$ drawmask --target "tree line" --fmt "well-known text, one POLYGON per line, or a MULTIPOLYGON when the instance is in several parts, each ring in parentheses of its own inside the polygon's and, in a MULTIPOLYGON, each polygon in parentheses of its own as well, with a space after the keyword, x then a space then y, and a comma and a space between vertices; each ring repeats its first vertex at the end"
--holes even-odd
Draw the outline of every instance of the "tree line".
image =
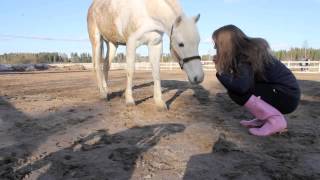
POLYGON ((80 53, 82 54, 75 53, 71 53, 69 57, 66 53, 48 53, 44 52, 44 53, 7 53, 0 55, 0 64, 28 64, 49 63, 82 63, 91 62, 91 55, 88 53, 80 53))
MULTIPOLYGON (((0 55, 0 64, 35 64, 44 63, 48 64, 61 63, 91 63, 92 61, 92 56, 88 53, 81 53, 79 54, 75 52, 71 53, 68 55, 65 53, 48 53, 44 52, 42 53, 7 53, 0 55)), ((113 62, 125 62, 125 55, 122 53, 118 53, 113 62)), ((137 56, 138 61, 144 61, 148 58, 138 55, 137 56)))
MULTIPOLYGON (((28 64, 49 63, 49 64, 56 63, 88 63, 92 62, 92 56, 88 53, 72 53, 68 55, 64 53, 47 53, 7 53, 0 55, 0 64, 28 64)), ((273 54, 279 59, 284 61, 293 60, 291 61, 303 60, 307 58, 311 60, 316 60, 314 61, 320 60, 320 49, 306 48, 293 48, 289 50, 285 50, 273 51, 273 54)), ((124 53, 118 53, 113 62, 125 62, 125 58, 126 58, 124 53)), ((163 54, 161 61, 164 62, 172 62, 173 60, 170 54, 163 54)), ((137 62, 148 61, 148 57, 137 54, 137 62)), ((212 55, 203 55, 202 58, 205 61, 209 61, 212 59, 212 55)))
POLYGON ((320 60, 320 49, 306 48, 292 48, 289 50, 283 50, 275 51, 273 52, 276 57, 281 60, 288 61, 290 60, 295 61, 303 60, 308 59, 316 61, 320 60))

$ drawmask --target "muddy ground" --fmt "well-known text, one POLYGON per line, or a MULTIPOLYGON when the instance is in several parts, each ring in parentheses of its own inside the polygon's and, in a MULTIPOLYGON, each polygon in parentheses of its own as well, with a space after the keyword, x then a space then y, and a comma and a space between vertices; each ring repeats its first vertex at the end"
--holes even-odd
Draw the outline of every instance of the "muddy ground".
POLYGON ((162 179, 167 180, 184 179, 188 180, 207 179, 320 179, 320 74, 297 75, 303 92, 302 101, 297 111, 287 116, 289 127, 289 133, 262 138, 249 135, 247 129, 240 126, 238 121, 252 117, 245 110, 232 102, 228 97, 225 90, 217 81, 212 72, 208 72, 204 83, 200 86, 192 86, 187 82, 184 74, 180 72, 162 72, 163 96, 170 109, 166 112, 158 112, 153 100, 153 84, 150 72, 136 72, 134 94, 137 106, 127 108, 123 94, 126 80, 125 71, 112 71, 110 79, 111 94, 108 101, 100 99, 92 72, 70 72, 66 73, 44 72, 9 74, 0 74, 0 179, 86 179, 102 180, 121 179, 162 179))

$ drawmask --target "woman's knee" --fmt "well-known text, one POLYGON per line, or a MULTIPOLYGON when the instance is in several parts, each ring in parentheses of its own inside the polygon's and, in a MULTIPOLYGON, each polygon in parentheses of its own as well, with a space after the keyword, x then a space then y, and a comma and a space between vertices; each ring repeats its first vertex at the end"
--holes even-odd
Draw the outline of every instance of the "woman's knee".
POLYGON ((286 101, 287 103, 280 104, 280 107, 279 105, 278 109, 282 114, 288 114, 292 113, 298 108, 299 100, 293 99, 289 99, 291 100, 286 101))
POLYGON ((252 95, 248 93, 248 94, 239 95, 232 92, 228 91, 228 94, 231 99, 237 104, 241 106, 242 106, 248 101, 251 96, 252 95))

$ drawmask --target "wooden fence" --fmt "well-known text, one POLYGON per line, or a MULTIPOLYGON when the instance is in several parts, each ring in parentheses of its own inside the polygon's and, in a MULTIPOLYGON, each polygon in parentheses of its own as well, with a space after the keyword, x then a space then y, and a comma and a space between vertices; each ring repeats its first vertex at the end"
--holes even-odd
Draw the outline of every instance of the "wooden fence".
MULTIPOLYGON (((282 61, 289 69, 296 73, 320 73, 320 61, 308 61, 310 62, 302 61, 282 61)), ((160 63, 160 69, 164 71, 177 70, 181 69, 177 62, 167 62, 165 63, 160 63)), ((138 62, 135 64, 136 70, 149 71, 151 70, 151 66, 149 62, 138 62)), ((204 71, 215 71, 215 66, 213 62, 209 61, 202 61, 204 71)), ((126 68, 126 63, 112 63, 111 68, 113 70, 127 69, 126 68)), ((81 63, 76 65, 82 65, 86 68, 88 69, 92 69, 92 63, 81 63)), ((52 65, 60 67, 67 66, 71 66, 75 64, 52 64, 52 65)))

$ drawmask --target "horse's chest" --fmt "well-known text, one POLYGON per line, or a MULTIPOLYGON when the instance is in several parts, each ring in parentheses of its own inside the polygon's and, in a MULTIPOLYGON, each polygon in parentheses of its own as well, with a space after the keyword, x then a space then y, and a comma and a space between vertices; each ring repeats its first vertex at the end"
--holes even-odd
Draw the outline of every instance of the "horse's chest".
POLYGON ((163 38, 163 33, 155 32, 157 31, 151 31, 153 32, 148 32, 143 34, 138 40, 138 45, 148 44, 153 45, 155 45, 161 43, 163 38))

